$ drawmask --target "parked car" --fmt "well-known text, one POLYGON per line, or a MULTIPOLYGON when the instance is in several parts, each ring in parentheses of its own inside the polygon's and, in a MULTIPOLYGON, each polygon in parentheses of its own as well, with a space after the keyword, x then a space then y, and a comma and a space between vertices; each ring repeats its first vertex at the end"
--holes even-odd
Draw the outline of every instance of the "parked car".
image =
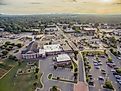
POLYGON ((101 61, 100 63, 99 61, 98 65, 102 65, 101 61))
POLYGON ((117 71, 115 69, 111 69, 111 73, 112 71, 113 73, 117 71))
POLYGON ((113 75, 118 75, 118 73, 116 72, 114 72, 113 75))
POLYGON ((117 82, 121 85, 121 81, 117 82))
POLYGON ((96 69, 100 69, 100 66, 95 66, 96 69))
POLYGON ((102 74, 106 74, 106 71, 103 69, 101 69, 102 74))
POLYGON ((121 60, 121 57, 120 56, 116 58, 120 59, 118 60, 121 60))
POLYGON ((89 74, 88 77, 92 77, 92 74, 89 74))
POLYGON ((98 60, 98 63, 102 62, 100 61, 102 60, 98 60))
POLYGON ((88 84, 92 86, 94 86, 94 81, 89 81, 89 83, 88 84))
POLYGON ((121 82, 121 79, 117 79, 116 78, 117 82, 121 82))
POLYGON ((118 67, 114 67, 115 70, 120 68, 118 67))
POLYGON ((99 75, 98 79, 104 81, 104 77, 100 76, 99 75))
POLYGON ((112 63, 107 63, 108 66, 112 68, 113 68, 113 67, 112 63))
POLYGON ((93 63, 97 63, 96 59, 95 61, 94 59, 93 63))
POLYGON ((99 66, 98 63, 94 63, 94 66, 99 66))
POLYGON ((119 75, 115 75, 116 80, 117 79, 121 79, 121 76, 119 75))

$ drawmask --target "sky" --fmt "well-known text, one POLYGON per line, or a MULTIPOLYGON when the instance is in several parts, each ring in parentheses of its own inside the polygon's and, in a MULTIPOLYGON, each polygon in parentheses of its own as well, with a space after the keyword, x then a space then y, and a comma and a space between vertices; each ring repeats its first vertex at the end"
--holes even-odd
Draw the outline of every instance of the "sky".
POLYGON ((50 13, 65 13, 80 14, 84 13, 85 15, 85 13, 92 14, 121 14, 121 0, 0 0, 0 13, 7 14, 33 14, 50 13))

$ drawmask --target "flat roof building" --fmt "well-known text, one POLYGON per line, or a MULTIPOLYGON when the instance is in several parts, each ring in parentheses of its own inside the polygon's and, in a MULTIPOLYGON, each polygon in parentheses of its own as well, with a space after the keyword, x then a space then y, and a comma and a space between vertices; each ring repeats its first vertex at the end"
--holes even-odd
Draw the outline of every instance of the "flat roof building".
POLYGON ((67 54, 61 54, 56 57, 57 61, 57 62, 61 62, 70 61, 71 59, 69 55, 67 54))
POLYGON ((44 45, 43 48, 45 51, 46 52, 55 52, 62 51, 61 46, 60 48, 60 44, 54 44, 50 45, 44 45))

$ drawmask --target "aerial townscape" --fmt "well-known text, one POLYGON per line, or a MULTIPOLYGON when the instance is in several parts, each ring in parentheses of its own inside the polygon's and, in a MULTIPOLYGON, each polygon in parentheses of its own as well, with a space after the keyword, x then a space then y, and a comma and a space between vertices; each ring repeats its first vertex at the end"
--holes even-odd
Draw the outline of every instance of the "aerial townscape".
POLYGON ((121 15, 105 15, 101 16, 97 15, 82 15, 74 14, 70 15, 66 14, 45 14, 41 15, 25 15, 19 16, 13 15, 0 15, 0 91, 121 91, 121 15))

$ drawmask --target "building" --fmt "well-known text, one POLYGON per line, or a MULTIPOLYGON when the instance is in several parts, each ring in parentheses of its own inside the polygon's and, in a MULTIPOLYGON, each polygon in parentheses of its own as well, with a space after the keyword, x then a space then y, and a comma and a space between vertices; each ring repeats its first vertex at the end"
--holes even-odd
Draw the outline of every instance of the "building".
POLYGON ((44 45, 42 49, 38 48, 38 44, 33 38, 33 41, 28 45, 26 49, 21 52, 22 58, 25 59, 35 59, 41 57, 39 58, 44 57, 46 57, 48 55, 52 55, 57 54, 62 52, 62 47, 61 49, 60 44, 44 45))
POLYGON ((95 28, 86 27, 82 27, 81 33, 86 35, 89 36, 94 36, 94 34, 95 34, 97 29, 95 28))
POLYGON ((63 30, 65 33, 74 33, 76 31, 71 28, 67 28, 63 30))
POLYGON ((45 51, 47 55, 53 54, 57 54, 61 52, 62 50, 61 45, 59 44, 52 44, 50 45, 44 45, 43 48, 45 51))
POLYGON ((32 41, 27 47, 26 49, 21 52, 22 58, 25 59, 31 59, 38 58, 39 57, 39 53, 38 44, 36 41, 32 41))
POLYGON ((121 29, 116 29, 113 31, 115 35, 120 36, 121 36, 121 29))
POLYGON ((100 30, 103 34, 107 34, 112 35, 114 31, 114 29, 100 29, 100 30))
POLYGON ((71 59, 69 55, 67 54, 60 54, 56 56, 55 59, 56 62, 55 63, 57 66, 62 65, 67 65, 71 63, 71 59))
POLYGON ((46 32, 53 32, 58 30, 57 26, 55 25, 47 25, 45 29, 43 30, 46 32))

